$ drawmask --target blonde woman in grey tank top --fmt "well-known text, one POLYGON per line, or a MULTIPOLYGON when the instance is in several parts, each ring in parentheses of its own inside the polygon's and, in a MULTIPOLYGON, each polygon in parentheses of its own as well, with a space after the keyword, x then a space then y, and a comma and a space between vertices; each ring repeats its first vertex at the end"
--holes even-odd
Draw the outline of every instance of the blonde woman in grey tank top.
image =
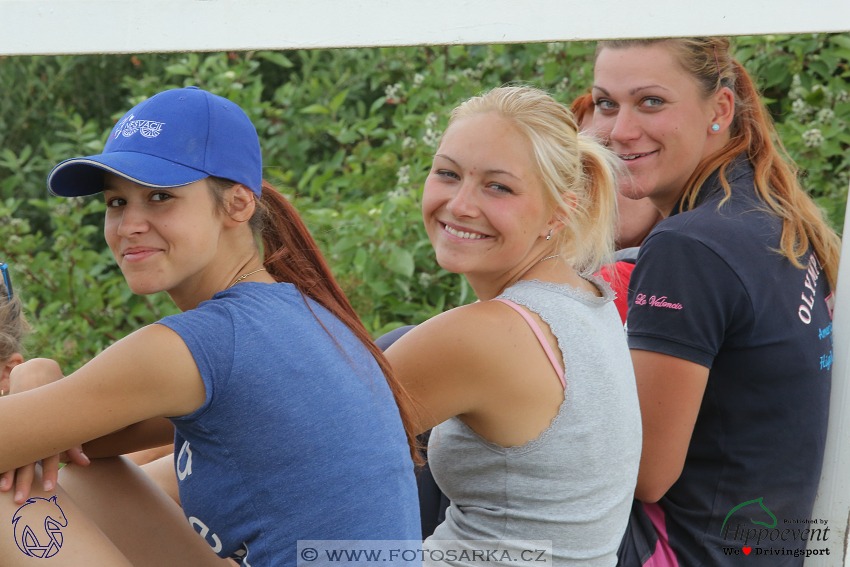
POLYGON ((504 87, 468 100, 453 111, 424 187, 423 220, 441 267, 465 275, 480 302, 448 311, 411 330, 385 352, 396 374, 419 404, 418 431, 433 428, 428 454, 435 479, 452 502, 444 522, 424 544, 424 564, 455 565, 510 564, 614 566, 632 501, 641 450, 641 426, 635 382, 625 337, 608 285, 580 275, 595 270, 612 249, 617 159, 603 147, 579 133, 571 113, 544 92, 528 87, 504 87), (540 542, 547 543, 552 562, 540 563, 540 542))

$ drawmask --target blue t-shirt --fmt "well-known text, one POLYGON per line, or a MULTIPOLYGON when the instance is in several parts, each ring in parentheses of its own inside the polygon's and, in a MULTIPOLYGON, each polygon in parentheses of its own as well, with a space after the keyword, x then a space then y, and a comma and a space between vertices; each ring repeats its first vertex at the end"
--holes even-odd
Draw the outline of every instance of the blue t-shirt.
POLYGON ((695 209, 675 214, 657 225, 641 247, 630 284, 628 326, 630 348, 669 354, 710 368, 707 384, 680 478, 660 501, 670 545, 682 565, 802 566, 803 557, 794 557, 793 549, 806 549, 809 524, 823 461, 828 416, 832 360, 831 294, 827 279, 814 253, 808 252, 801 258, 804 268, 797 268, 779 252, 782 223, 756 195, 750 163, 739 158, 725 175, 732 188, 732 198, 717 208, 725 194, 716 172, 702 186, 695 209))
POLYGON ((417 540, 421 538, 416 486, 407 442, 396 403, 383 374, 371 354, 345 325, 312 300, 306 302, 292 284, 245 283, 219 293, 194 309, 159 321, 180 335, 194 356, 206 389, 206 403, 191 415, 174 418, 176 467, 181 501, 187 519, 221 557, 234 557, 253 567, 296 565, 297 540, 417 540))

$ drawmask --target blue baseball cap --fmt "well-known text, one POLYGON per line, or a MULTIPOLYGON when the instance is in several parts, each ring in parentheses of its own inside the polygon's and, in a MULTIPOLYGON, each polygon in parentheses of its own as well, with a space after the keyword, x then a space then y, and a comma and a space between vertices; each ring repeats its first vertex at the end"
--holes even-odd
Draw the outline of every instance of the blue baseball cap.
POLYGON ((107 171, 144 186, 166 188, 186 185, 209 176, 224 178, 244 185, 260 196, 262 183, 262 159, 257 132, 249 118, 239 106, 226 99, 195 87, 163 91, 135 106, 116 123, 101 154, 66 160, 54 167, 47 179, 48 189, 55 195, 73 197, 96 194, 103 190, 103 172, 107 171))

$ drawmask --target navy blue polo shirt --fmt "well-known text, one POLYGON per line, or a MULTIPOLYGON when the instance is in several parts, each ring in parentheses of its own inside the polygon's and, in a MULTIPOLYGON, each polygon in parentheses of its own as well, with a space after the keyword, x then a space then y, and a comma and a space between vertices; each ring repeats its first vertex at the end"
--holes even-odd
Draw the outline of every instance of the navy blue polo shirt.
POLYGON ((830 526, 809 524, 822 466, 827 426, 832 362, 831 294, 827 279, 815 255, 809 251, 800 260, 805 266, 800 269, 779 253, 782 222, 756 195, 750 163, 740 158, 731 164, 725 175, 732 188, 731 197, 721 204, 725 194, 716 171, 702 186, 696 207, 663 220, 643 243, 630 283, 628 329, 630 348, 667 354, 709 367, 709 378, 681 476, 659 503, 664 512, 669 542, 681 565, 801 566, 804 559, 794 552, 809 547, 826 547, 831 533, 823 530, 830 526))

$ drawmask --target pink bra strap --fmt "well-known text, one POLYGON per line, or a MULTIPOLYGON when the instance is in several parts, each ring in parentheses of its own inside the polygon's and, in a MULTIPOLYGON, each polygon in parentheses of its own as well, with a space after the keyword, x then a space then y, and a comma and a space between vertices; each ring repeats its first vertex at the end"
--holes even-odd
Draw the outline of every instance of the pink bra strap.
POLYGON ((509 306, 520 314, 530 327, 534 333, 554 368, 564 389, 566 389, 566 384, 563 370, 559 362, 555 356, 548 342, 539 326, 526 311, 513 302, 503 298, 495 298, 494 301, 499 301, 509 306))

